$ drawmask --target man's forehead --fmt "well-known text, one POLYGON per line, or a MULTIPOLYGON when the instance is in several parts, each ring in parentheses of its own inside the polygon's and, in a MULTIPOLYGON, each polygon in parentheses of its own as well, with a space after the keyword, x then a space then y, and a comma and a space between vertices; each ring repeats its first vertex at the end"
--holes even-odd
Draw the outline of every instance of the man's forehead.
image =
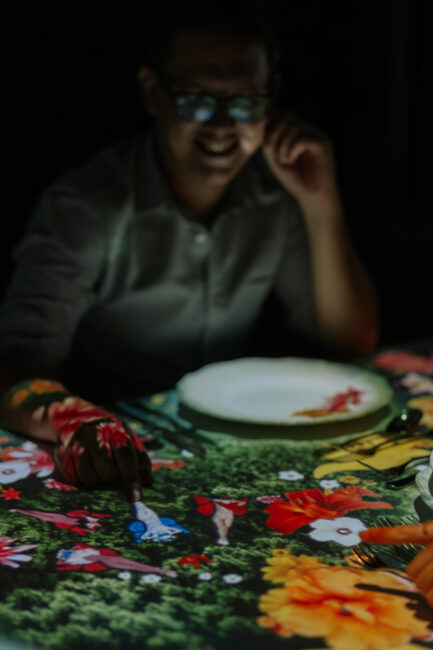
POLYGON ((167 65, 167 71, 179 78, 189 79, 204 78, 210 76, 216 79, 232 78, 247 79, 252 83, 259 85, 267 82, 269 69, 265 46, 259 41, 245 35, 227 35, 215 33, 181 33, 174 39, 171 59, 167 65))

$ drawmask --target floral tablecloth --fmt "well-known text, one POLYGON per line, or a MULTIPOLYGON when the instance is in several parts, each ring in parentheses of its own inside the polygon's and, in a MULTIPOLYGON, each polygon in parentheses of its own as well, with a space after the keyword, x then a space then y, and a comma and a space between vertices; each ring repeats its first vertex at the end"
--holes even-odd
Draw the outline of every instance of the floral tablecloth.
MULTIPOLYGON (((143 501, 131 506, 116 489, 78 489, 62 481, 47 450, 0 430, 0 634, 19 643, 19 647, 71 650, 132 649, 154 648, 200 650, 227 649, 334 648, 340 650, 368 650, 433 646, 433 613, 404 574, 405 560, 396 553, 386 568, 364 569, 357 562, 350 547, 359 542, 358 531, 375 524, 380 514, 399 524, 403 515, 433 516, 413 479, 397 488, 391 484, 404 464, 414 473, 426 470, 433 445, 433 434, 414 437, 391 437, 383 432, 388 419, 373 429, 322 441, 258 438, 203 431, 204 458, 165 439, 150 426, 131 419, 130 423, 143 438, 153 460, 154 486, 144 491, 143 501)), ((433 360, 399 352, 378 355, 375 367, 389 378, 396 390, 394 413, 407 403, 423 409, 425 425, 433 427, 433 360)), ((176 416, 178 411, 177 394, 171 391, 146 397, 150 406, 176 416)))

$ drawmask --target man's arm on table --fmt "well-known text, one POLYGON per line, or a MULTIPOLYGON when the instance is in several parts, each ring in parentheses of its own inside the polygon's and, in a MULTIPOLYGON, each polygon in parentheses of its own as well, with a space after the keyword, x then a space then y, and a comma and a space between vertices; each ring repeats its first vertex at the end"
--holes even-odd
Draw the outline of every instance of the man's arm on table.
POLYGON ((0 356, 0 424, 6 428, 33 438, 54 444, 56 458, 64 476, 70 482, 89 486, 122 481, 128 498, 133 501, 141 500, 141 485, 149 485, 151 481, 151 465, 142 442, 132 430, 121 419, 83 399, 71 394, 68 389, 28 360, 24 355, 12 354, 0 356))
POLYGON ((67 357, 76 330, 81 320, 98 299, 96 289, 106 264, 105 234, 98 211, 70 185, 57 185, 47 191, 39 205, 26 233, 15 254, 16 266, 0 316, 0 353, 5 355, 0 364, 0 386, 2 421, 5 427, 34 438, 54 443, 60 467, 68 480, 87 485, 109 483, 122 479, 129 494, 139 489, 140 483, 149 484, 151 478, 149 461, 142 443, 121 420, 75 395, 55 380, 55 370, 67 357))
POLYGON ((353 355, 368 355, 375 347, 378 335, 377 314, 377 301, 374 289, 353 248, 345 226, 343 210, 337 187, 331 143, 324 136, 282 110, 270 119, 263 152, 269 167, 282 186, 296 198, 304 215, 311 256, 313 289, 316 322, 319 333, 325 343, 338 352, 353 355))

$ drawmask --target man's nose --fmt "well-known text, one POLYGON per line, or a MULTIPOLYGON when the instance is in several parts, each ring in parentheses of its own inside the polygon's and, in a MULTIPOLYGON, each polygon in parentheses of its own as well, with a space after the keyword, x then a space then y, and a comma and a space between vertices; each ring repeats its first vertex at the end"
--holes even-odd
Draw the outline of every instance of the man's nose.
POLYGON ((214 114, 211 119, 207 121, 208 125, 215 128, 233 128, 236 124, 236 122, 229 114, 226 106, 219 104, 214 114))

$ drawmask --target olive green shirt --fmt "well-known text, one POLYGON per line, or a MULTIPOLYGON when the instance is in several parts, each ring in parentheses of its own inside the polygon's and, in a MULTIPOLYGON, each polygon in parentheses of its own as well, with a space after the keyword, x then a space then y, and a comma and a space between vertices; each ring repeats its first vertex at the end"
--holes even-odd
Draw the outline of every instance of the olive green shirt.
POLYGON ((170 194, 154 156, 152 132, 140 134, 96 155, 89 163, 63 178, 46 191, 15 254, 16 269, 0 315, 0 350, 21 349, 55 374, 70 366, 81 369, 83 383, 97 370, 92 382, 123 384, 127 390, 169 386, 185 372, 210 362, 242 356, 268 296, 274 294, 281 304, 287 337, 296 332, 314 339, 315 333, 309 252, 303 219, 296 201, 274 180, 260 152, 246 164, 232 183, 222 203, 220 213, 209 230, 180 212, 170 194))

